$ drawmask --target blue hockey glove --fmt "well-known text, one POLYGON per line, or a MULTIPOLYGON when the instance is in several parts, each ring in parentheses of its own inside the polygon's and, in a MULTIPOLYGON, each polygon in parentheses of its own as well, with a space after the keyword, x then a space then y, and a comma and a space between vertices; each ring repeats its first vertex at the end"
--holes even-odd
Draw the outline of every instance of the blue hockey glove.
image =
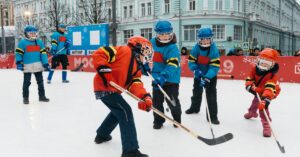
POLYGON ((200 82, 200 87, 203 88, 201 87, 205 87, 210 83, 210 79, 206 78, 202 78, 200 82))
POLYGON ((23 62, 19 61, 15 64, 17 65, 17 70, 23 71, 24 70, 24 66, 23 62))
POLYGON ((51 71, 50 65, 47 63, 48 64, 43 64, 43 66, 46 72, 47 71, 51 71))
POLYGON ((156 78, 155 79, 152 83, 153 89, 157 90, 158 89, 160 88, 158 86, 159 84, 162 88, 165 83, 167 79, 163 76, 161 75, 156 78))
POLYGON ((203 74, 201 70, 198 69, 194 71, 194 77, 199 80, 201 79, 202 76, 203 78, 203 74))
POLYGON ((71 42, 68 40, 67 39, 64 45, 64 47, 68 48, 69 47, 71 42))
POLYGON ((58 55, 56 53, 57 51, 58 50, 51 49, 50 52, 53 57, 58 55))

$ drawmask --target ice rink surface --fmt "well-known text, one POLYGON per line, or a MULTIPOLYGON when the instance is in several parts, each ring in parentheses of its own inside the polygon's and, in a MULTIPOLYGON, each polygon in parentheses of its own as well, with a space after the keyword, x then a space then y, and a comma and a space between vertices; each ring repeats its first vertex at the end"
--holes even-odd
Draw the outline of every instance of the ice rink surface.
MULTIPOLYGON (((0 157, 120 157, 122 151, 119 130, 118 126, 112 134, 113 139, 106 143, 98 145, 94 144, 95 131, 108 113, 106 106, 100 101, 95 99, 93 91, 93 73, 68 72, 68 77, 71 83, 63 84, 61 80, 61 72, 56 70, 51 85, 45 83, 46 96, 51 99, 49 103, 42 103, 38 101, 37 86, 33 75, 30 89, 30 105, 22 105, 22 86, 23 76, 22 72, 15 70, 0 70, 0 96, 1 100, 0 111, 0 157)), ((300 84, 286 83, 281 84, 282 91, 276 100, 272 101, 270 107, 271 116, 273 121, 272 126, 281 144, 285 146, 286 154, 281 154, 273 138, 263 138, 262 133, 262 126, 259 118, 251 120, 245 120, 243 116, 252 101, 253 96, 245 91, 244 81, 223 80, 219 79, 217 87, 218 93, 219 118, 221 125, 213 125, 214 132, 217 137, 229 132, 233 133, 234 139, 225 143, 214 146, 209 146, 195 138, 180 128, 175 129, 171 123, 166 122, 161 130, 153 130, 152 125, 153 117, 152 112, 148 113, 137 109, 137 102, 123 94, 125 98, 131 104, 135 119, 141 153, 145 153, 152 157, 276 157, 280 156, 295 157, 300 157, 300 105, 299 100, 300 84)), ((182 78, 180 86, 180 99, 182 107, 182 124, 207 139, 212 137, 205 115, 205 107, 202 102, 200 114, 192 115, 187 115, 183 112, 190 106, 193 82, 192 78, 182 78)), ((151 92, 151 80, 147 77, 143 77, 146 89, 151 92)), ((49 73, 44 72, 44 80, 49 73)), ((165 115, 172 116, 167 111, 165 115)))

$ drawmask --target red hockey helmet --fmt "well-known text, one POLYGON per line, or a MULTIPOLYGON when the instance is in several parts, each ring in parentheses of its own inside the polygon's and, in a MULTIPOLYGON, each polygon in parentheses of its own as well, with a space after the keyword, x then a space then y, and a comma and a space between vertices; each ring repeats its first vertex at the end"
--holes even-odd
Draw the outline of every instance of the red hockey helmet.
POLYGON ((150 62, 152 59, 153 54, 153 50, 151 42, 147 39, 141 36, 134 36, 130 38, 129 37, 127 45, 131 47, 132 47, 136 48, 140 50, 138 53, 144 57, 146 62, 150 62))
POLYGON ((258 55, 258 60, 257 65, 259 69, 267 71, 265 70, 267 70, 271 69, 275 64, 279 56, 279 53, 275 50, 270 48, 266 48, 262 51, 261 52, 259 56, 258 55))

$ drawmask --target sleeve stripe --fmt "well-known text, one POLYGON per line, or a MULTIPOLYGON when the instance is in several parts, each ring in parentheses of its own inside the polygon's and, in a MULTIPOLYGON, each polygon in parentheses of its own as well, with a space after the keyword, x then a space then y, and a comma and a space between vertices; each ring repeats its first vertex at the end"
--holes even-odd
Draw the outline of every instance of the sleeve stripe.
POLYGON ((44 54, 48 53, 47 52, 45 48, 43 49, 42 50, 41 48, 40 53, 44 54))
POLYGON ((24 54, 24 51, 22 49, 18 48, 16 48, 16 52, 22 55, 24 54))
POLYGON ((142 83, 142 82, 140 78, 134 78, 131 83, 128 89, 130 91, 131 86, 136 83, 142 83))
POLYGON ((110 63, 115 61, 115 56, 117 51, 111 46, 107 47, 101 47, 101 49, 105 52, 108 57, 108 62, 110 63))
POLYGON ((253 79, 249 77, 248 78, 247 76, 246 81, 249 81, 254 82, 254 79, 253 79))
POLYGON ((267 83, 266 85, 265 83, 265 88, 270 88, 275 89, 275 84, 271 83, 267 83))
POLYGON ((171 59, 167 60, 167 64, 177 67, 178 67, 179 63, 178 64, 178 59, 176 58, 169 58, 171 59))
POLYGON ((53 44, 57 45, 59 43, 57 41, 53 39, 51 42, 51 44, 53 44))
POLYGON ((189 55, 188 60, 191 62, 196 62, 198 60, 196 58, 191 55, 189 55))
POLYGON ((208 63, 213 66, 220 67, 220 59, 218 58, 217 59, 213 59, 208 63))

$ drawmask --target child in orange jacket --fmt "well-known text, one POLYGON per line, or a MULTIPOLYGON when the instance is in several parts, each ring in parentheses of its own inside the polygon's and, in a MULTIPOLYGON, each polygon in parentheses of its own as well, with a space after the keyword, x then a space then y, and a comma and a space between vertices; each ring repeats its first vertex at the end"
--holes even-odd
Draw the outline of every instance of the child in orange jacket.
POLYGON ((276 75, 279 69, 279 65, 276 62, 278 58, 279 54, 275 49, 267 48, 262 51, 258 57, 257 65, 252 67, 249 77, 247 77, 245 85, 247 91, 254 95, 254 98, 250 107, 247 112, 244 116, 244 118, 249 119, 254 117, 254 118, 258 117, 257 111, 259 108, 259 113, 263 127, 263 137, 271 137, 271 130, 269 125, 263 112, 263 109, 265 109, 270 120, 270 117, 268 107, 271 101, 277 97, 280 91, 280 89, 277 75, 276 75), (261 102, 257 99, 256 92, 260 96, 261 102))

